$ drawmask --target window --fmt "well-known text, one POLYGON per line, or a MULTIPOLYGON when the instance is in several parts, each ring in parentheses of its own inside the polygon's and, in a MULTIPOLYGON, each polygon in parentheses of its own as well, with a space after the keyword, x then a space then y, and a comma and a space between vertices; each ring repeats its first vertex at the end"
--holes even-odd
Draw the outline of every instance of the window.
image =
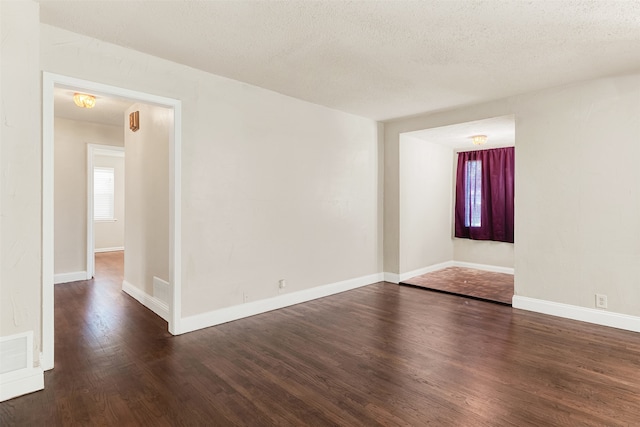
POLYGON ((478 160, 465 161, 465 192, 464 196, 465 204, 465 227, 481 227, 482 183, 482 161, 478 160))
POLYGON ((94 167, 94 220, 114 220, 114 180, 114 168, 94 167))
POLYGON ((501 148, 458 153, 458 163, 456 177, 455 237, 479 240, 489 240, 514 243, 514 179, 515 151, 514 147, 501 148))

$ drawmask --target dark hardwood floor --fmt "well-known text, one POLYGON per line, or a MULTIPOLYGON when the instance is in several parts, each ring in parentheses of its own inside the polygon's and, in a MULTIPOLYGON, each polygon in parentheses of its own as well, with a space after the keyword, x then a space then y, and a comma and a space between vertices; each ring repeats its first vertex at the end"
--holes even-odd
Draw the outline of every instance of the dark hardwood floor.
POLYGON ((496 304, 387 283, 380 283, 299 305, 172 338, 165 322, 119 290, 122 277, 112 253, 100 257, 98 279, 56 286, 56 368, 45 375, 45 390, 0 403, 0 426, 82 425, 153 426, 201 425, 206 426, 426 426, 627 426, 640 424, 640 334, 530 313, 496 304))
POLYGON ((514 292, 514 276, 510 274, 490 272, 467 268, 455 267, 450 267, 411 278, 402 282, 402 284, 421 287, 426 289, 485 300, 504 304, 511 305, 514 292))

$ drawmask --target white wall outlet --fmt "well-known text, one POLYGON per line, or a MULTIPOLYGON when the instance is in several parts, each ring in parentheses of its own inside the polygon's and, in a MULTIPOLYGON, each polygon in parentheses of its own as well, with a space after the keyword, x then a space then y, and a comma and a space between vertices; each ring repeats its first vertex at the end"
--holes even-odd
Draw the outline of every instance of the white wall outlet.
POLYGON ((284 290, 286 287, 286 282, 284 279, 280 279, 278 283, 278 294, 280 294, 285 291, 284 290))
POLYGON ((596 299, 596 308, 600 308, 605 309, 607 308, 607 296, 603 294, 597 294, 595 295, 596 299))
POLYGON ((249 302, 249 297, 248 293, 244 292, 243 293, 243 302, 245 303, 249 302))

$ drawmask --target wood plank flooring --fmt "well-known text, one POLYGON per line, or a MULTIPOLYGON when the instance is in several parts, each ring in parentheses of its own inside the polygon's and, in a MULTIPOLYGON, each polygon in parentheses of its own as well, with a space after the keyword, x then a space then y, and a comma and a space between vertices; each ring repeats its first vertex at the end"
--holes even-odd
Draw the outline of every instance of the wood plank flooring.
POLYGON ((80 425, 159 426, 518 426, 627 426, 640 424, 640 334, 545 316, 491 303, 386 283, 381 283, 177 337, 168 334, 165 322, 119 290, 122 276, 113 260, 101 264, 108 277, 56 286, 56 368, 45 375, 45 390, 0 403, 0 426, 80 425))
POLYGON ((421 287, 431 290, 480 299, 504 304, 511 305, 514 292, 514 276, 510 274, 498 273, 484 271, 467 268, 455 267, 451 267, 411 278, 402 282, 402 284, 421 287))

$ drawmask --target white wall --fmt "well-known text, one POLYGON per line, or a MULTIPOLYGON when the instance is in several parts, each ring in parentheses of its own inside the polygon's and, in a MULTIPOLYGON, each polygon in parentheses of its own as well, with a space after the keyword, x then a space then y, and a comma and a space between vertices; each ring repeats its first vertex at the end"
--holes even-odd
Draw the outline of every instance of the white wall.
POLYGON ((102 155, 94 155, 94 167, 106 167, 114 169, 114 217, 117 221, 94 221, 94 247, 96 251, 101 251, 119 249, 124 248, 125 202, 125 166, 124 157, 120 156, 102 155))
POLYGON ((68 273, 86 271, 87 219, 87 143, 116 146, 123 146, 123 127, 93 123, 77 121, 56 117, 54 123, 54 270, 56 275, 68 273))
POLYGON ((173 123, 173 110, 137 103, 128 108, 125 116, 128 125, 129 112, 139 111, 140 127, 138 131, 132 133, 127 126, 125 133, 125 166, 127 173, 127 182, 125 190, 125 261, 124 280, 149 295, 153 295, 153 276, 169 282, 169 139, 173 123))
POLYGON ((630 76, 606 79, 540 93, 527 99, 520 108, 520 116, 516 122, 518 145, 516 161, 516 291, 520 295, 586 307, 594 307, 596 293, 608 294, 609 311, 639 316, 640 312, 640 212, 640 143, 640 74, 630 76))
POLYGON ((517 139, 515 209, 516 207, 515 295, 589 308, 595 307, 595 292, 609 295, 609 311, 640 316, 640 262, 640 221, 640 194, 638 190, 640 146, 637 142, 640 129, 640 74, 596 80, 439 113, 385 122, 385 267, 390 273, 399 271, 398 255, 400 230, 399 215, 399 176, 398 162, 400 133, 515 113, 517 139))
POLYGON ((453 149, 447 146, 426 142, 420 139, 406 135, 400 135, 400 160, 399 164, 400 178, 400 274, 442 263, 452 261, 454 257, 454 248, 452 238, 452 192, 453 180, 452 163, 453 149))
POLYGON ((243 303, 243 292, 253 301, 278 295, 278 279, 287 279, 287 293, 380 272, 379 252, 381 248, 378 173, 378 125, 373 121, 295 99, 48 26, 41 25, 41 66, 45 70, 182 100, 182 196, 182 284, 182 314, 187 316, 243 303))
POLYGON ((514 269, 514 254, 515 244, 511 243, 492 241, 485 241, 457 238, 453 237, 453 261, 477 264, 514 269))
POLYGON ((0 122, 0 208, 0 337, 28 331, 34 331, 34 362, 38 364, 41 347, 41 229, 41 114, 41 87, 38 63, 39 41, 38 5, 31 2, 11 2, 1 1, 0 6, 1 47, 0 80, 1 111, 0 122))

